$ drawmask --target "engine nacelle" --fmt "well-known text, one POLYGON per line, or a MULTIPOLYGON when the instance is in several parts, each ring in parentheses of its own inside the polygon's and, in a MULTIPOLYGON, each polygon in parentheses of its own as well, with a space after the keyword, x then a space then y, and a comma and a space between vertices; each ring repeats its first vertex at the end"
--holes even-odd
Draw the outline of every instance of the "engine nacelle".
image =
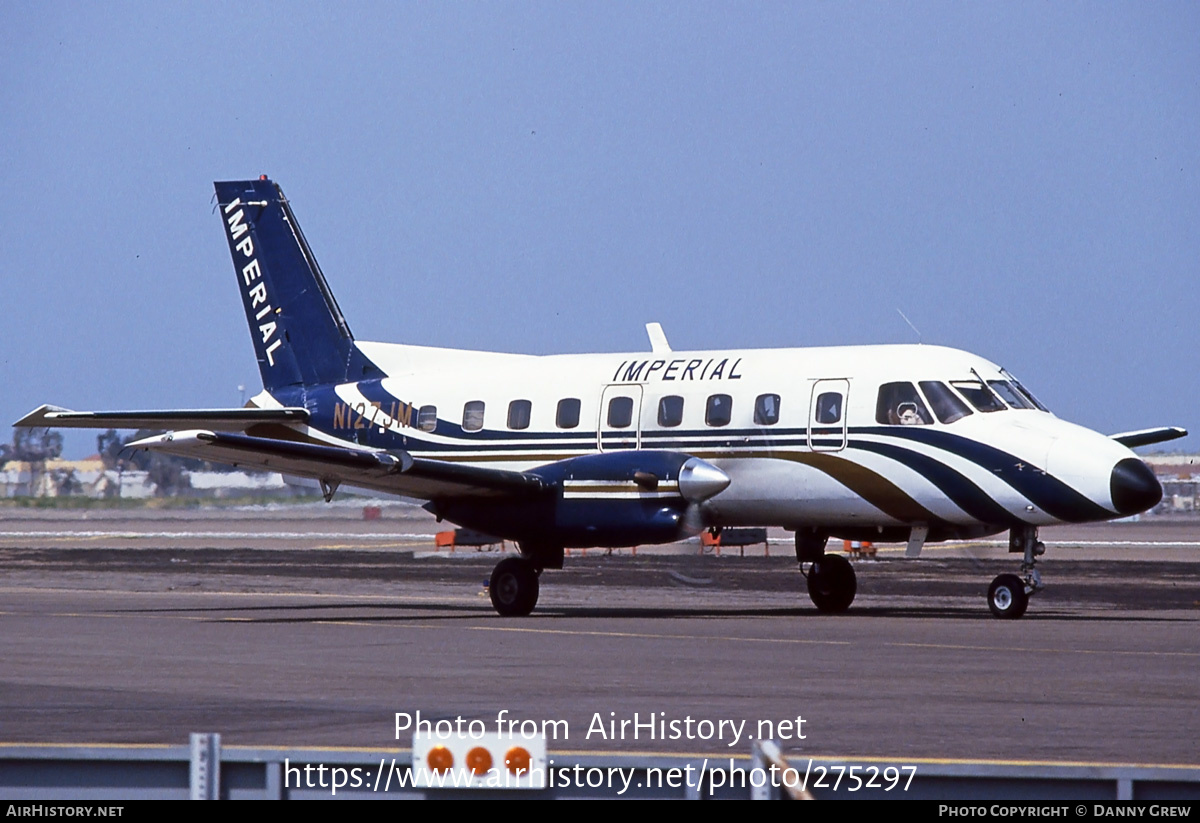
POLYGON ((731 479, 718 468, 698 458, 675 452, 640 450, 588 455, 559 461, 528 471, 548 484, 548 493, 519 503, 512 500, 436 501, 428 507, 440 516, 463 525, 519 541, 559 547, 616 547, 673 542, 700 528, 696 518, 688 518, 688 510, 727 488, 731 479))

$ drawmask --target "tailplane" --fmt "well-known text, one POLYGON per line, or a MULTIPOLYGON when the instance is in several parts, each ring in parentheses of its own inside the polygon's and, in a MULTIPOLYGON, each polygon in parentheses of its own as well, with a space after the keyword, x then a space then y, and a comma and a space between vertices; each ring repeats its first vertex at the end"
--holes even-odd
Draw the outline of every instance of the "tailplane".
POLYGON ((355 345, 352 334, 288 203, 279 186, 264 176, 254 181, 215 182, 218 207, 227 237, 264 386, 268 391, 285 387, 345 383, 384 375, 355 345))

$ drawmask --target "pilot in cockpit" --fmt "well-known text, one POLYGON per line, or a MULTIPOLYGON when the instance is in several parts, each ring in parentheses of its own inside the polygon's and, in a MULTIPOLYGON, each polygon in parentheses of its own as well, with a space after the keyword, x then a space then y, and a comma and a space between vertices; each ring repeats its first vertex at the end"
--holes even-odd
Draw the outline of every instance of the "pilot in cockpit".
POLYGON ((877 422, 893 425, 924 425, 932 422, 912 383, 896 382, 881 386, 877 416, 877 422))

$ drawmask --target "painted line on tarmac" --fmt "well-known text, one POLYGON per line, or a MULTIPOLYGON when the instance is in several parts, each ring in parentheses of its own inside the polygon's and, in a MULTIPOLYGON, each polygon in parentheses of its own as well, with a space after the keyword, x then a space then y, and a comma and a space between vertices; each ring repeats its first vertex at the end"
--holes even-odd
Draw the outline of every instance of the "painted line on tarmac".
MULTIPOLYGON (((70 594, 79 593, 109 595, 154 596, 174 597, 182 595, 189 596, 273 597, 330 598, 395 601, 399 597, 394 594, 342 594, 331 592, 326 593, 309 591, 286 592, 204 590, 142 590, 90 589, 47 587, 0 587, 0 594, 70 594)), ((435 601, 440 598, 433 596, 405 595, 403 599, 427 601, 435 601)))
MULTIPOLYGON (((588 630, 548 629, 493 626, 466 626, 465 631, 478 631, 624 639, 720 641, 789 645, 856 646, 856 641, 710 635, 666 634, 588 630)), ((1013 647, 905 642, 883 642, 882 647, 899 648, 912 648, 993 653, 998 651, 1022 653, 1098 655, 1111 656, 1184 658, 1189 659, 1200 658, 1200 652, 1064 648, 1013 647)), ((0 612, 5 617, 37 616, 65 618, 128 618, 220 623, 259 623, 255 618, 236 616, 113 613, 100 611, 91 613, 65 612, 42 613, 37 615, 14 612, 0 612)), ((304 621, 313 625, 331 625, 373 629, 381 626, 406 629, 430 629, 445 631, 446 627, 441 625, 408 623, 398 626, 369 617, 357 619, 316 619, 304 621)), ((409 601, 446 603, 444 598, 405 598, 409 601)), ((459 596, 456 601, 467 600, 459 596)))
POLYGON ((76 539, 80 538, 147 539, 325 539, 386 541, 391 540, 433 540, 436 535, 422 533, 330 532, 264 532, 210 531, 166 531, 152 532, 87 530, 83 531, 0 531, 0 539, 43 538, 76 539))
MULTIPOLYGON (((504 627, 471 626, 463 628, 468 631, 492 631, 580 636, 665 640, 727 640, 762 643, 847 646, 853 645, 853 641, 817 640, 786 638, 725 637, 705 635, 660 634, 629 632, 615 632, 518 628, 504 627)), ((366 618, 359 620, 324 620, 311 622, 329 625, 376 628, 382 626, 392 627, 392 624, 366 618)), ((441 625, 406 623, 395 628, 412 629, 430 629, 445 631, 446 627, 441 625)))
MULTIPOLYGON (((848 646, 855 645, 860 641, 822 640, 791 638, 776 638, 712 635, 657 634, 641 632, 609 632, 594 630, 549 629, 496 626, 465 626, 463 630, 557 635, 564 636, 604 637, 664 640, 700 640, 795 645, 815 645, 848 646)), ((983 652, 1010 651, 1020 653, 1111 655, 1143 657, 1169 657, 1200 658, 1200 652, 1123 651, 1110 649, 1077 649, 989 646, 901 642, 883 642, 880 646, 895 648, 923 648, 983 652)), ((359 620, 338 621, 339 625, 374 627, 387 624, 367 618, 359 620)), ((434 628, 445 630, 444 626, 427 626, 416 624, 405 624, 402 628, 434 628)))
MULTIPOLYGON (((886 756, 873 755, 865 756, 837 754, 803 754, 785 751, 783 757, 806 761, 810 759, 824 763, 877 763, 894 765, 898 763, 924 765, 971 766, 1067 767, 1074 768, 1123 769, 1129 768, 1146 769, 1193 770, 1200 768, 1200 764, 1120 762, 1032 760, 1000 760, 922 757, 913 757, 908 755, 886 756)), ((687 752, 634 750, 615 752, 582 749, 556 750, 550 752, 553 756, 635 758, 656 758, 698 760, 705 758, 718 761, 731 759, 741 761, 753 759, 747 754, 727 752, 687 752)))
MULTIPOLYGON (((908 764, 928 765, 973 766, 1067 767, 1071 768, 1192 770, 1200 768, 1200 764, 1056 760, 1003 760, 915 757, 909 755, 889 756, 872 755, 868 756, 837 754, 811 754, 802 758, 821 762, 908 764)), ((634 758, 660 758, 674 760, 699 760, 706 758, 716 761, 724 760, 749 761, 751 757, 740 752, 690 752, 646 750, 614 751, 599 749, 553 749, 548 752, 556 757, 598 758, 604 762, 634 758)), ((411 748, 357 747, 349 746, 291 746, 275 744, 239 744, 223 746, 223 750, 233 755, 242 751, 266 751, 302 753, 306 755, 324 753, 343 753, 377 755, 391 755, 409 753, 411 748)), ((97 748, 139 751, 186 750, 186 744, 170 743, 56 742, 30 741, 0 741, 0 749, 46 748, 51 749, 97 748)))
POLYGON ((709 635, 658 634, 638 632, 609 632, 594 630, 541 629, 492 626, 469 626, 464 628, 469 631, 487 631, 597 637, 674 640, 729 640, 737 642, 773 643, 786 644, 847 646, 854 645, 854 641, 799 639, 800 638, 762 638, 709 635))
POLYGON ((995 647, 971 645, 927 643, 890 641, 884 644, 891 647, 908 648, 921 648, 963 651, 980 651, 985 652, 1004 651, 1060 654, 1067 653, 1091 655, 1124 656, 1177 657, 1194 658, 1200 657, 1200 652, 1149 651, 1141 650, 1130 651, 1114 650, 1110 648, 1100 649, 1066 648, 995 647))
MULTIPOLYGON (((463 630, 583 637, 605 637, 626 639, 722 641, 792 645, 850 646, 860 641, 752 637, 723 635, 666 634, 653 633, 501 626, 464 626, 463 630)), ((183 595, 325 599, 346 601, 385 600, 399 607, 412 602, 445 604, 447 608, 455 608, 467 603, 477 602, 478 596, 436 596, 350 595, 279 592, 275 593, 190 591, 160 592, 114 592, 110 590, 101 593, 114 594, 174 596, 183 595)), ((1067 648, 1016 647, 889 641, 879 645, 892 648, 914 648, 992 653, 999 651, 1023 653, 1099 655, 1137 657, 1200 658, 1200 652, 1067 648)), ((256 619, 239 616, 148 614, 101 610, 94 612, 57 612, 36 614, 10 611, 0 612, 0 616, 16 617, 39 616, 83 619, 129 617, 219 623, 258 623, 256 619)), ((364 628, 389 627, 407 629, 433 629, 444 631, 446 627, 440 625, 409 623, 399 626, 370 617, 353 619, 314 619, 306 622, 316 625, 333 625, 364 628)), ((29 589, 4 587, 0 593, 74 593, 80 590, 29 589)))

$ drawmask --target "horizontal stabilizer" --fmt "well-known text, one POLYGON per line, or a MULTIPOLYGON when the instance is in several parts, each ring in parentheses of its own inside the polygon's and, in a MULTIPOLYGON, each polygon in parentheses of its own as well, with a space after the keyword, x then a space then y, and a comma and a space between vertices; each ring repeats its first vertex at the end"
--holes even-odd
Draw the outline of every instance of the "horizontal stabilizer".
POLYGON ((14 427, 32 427, 124 429, 195 429, 202 428, 215 431, 241 431, 253 425, 267 423, 307 423, 309 412, 303 408, 255 408, 148 411, 74 411, 51 405, 43 405, 14 423, 14 427))
POLYGON ((145 438, 128 444, 130 448, 151 450, 179 456, 254 468, 374 489, 422 499, 433 499, 444 496, 499 496, 538 493, 548 487, 541 478, 517 472, 466 466, 412 457, 407 451, 362 449, 291 440, 284 440, 210 431, 183 431, 145 438))
POLYGON ((1187 436, 1187 430, 1179 427, 1161 427, 1111 435, 1110 438, 1130 448, 1165 442, 1187 436))

